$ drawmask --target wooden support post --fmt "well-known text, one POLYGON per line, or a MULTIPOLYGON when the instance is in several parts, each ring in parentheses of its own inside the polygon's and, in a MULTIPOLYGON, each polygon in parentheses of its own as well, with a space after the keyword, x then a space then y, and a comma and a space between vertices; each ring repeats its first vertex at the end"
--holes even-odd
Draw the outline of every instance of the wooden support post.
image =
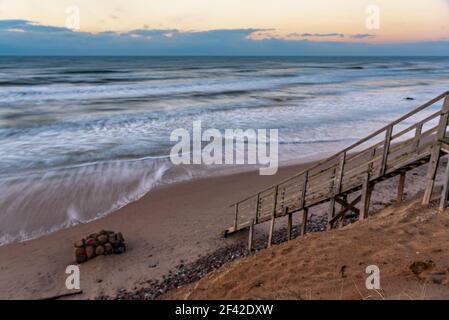
POLYGON ((445 138, 446 131, 448 123, 449 105, 449 95, 447 95, 443 103, 442 112, 438 128, 437 137, 438 140, 441 140, 445 138))
POLYGON ((255 222, 253 218, 250 223, 249 232, 248 245, 248 249, 251 254, 252 251, 253 240, 254 232, 254 228, 255 222))
POLYGON ((267 247, 271 247, 272 243, 274 230, 275 222, 275 216, 273 215, 271 219, 269 232, 268 245, 267 247))
POLYGON ((418 155, 419 151, 419 147, 421 139, 422 130, 423 126, 423 124, 421 124, 417 126, 415 133, 415 140, 416 138, 415 147, 415 151, 418 155))
POLYGON ((304 174, 303 187, 301 195, 300 203, 300 207, 301 209, 305 207, 305 201, 307 189, 308 177, 309 172, 307 170, 304 174))
POLYGON ((258 193, 257 196, 256 204, 255 217, 255 224, 257 224, 259 219, 259 214, 260 198, 260 193, 258 193))
MULTIPOLYGON (((344 221, 346 213, 345 209, 348 208, 349 205, 347 202, 347 195, 345 195, 342 197, 342 201, 346 203, 347 205, 339 204, 341 205, 340 212, 341 216, 338 223, 337 228, 340 228, 344 226, 344 221)), ((348 209, 346 210, 350 211, 348 209)))
POLYGON ((405 182, 406 176, 406 172, 401 172, 399 179, 398 189, 397 196, 397 200, 396 198, 397 203, 401 203, 403 201, 404 193, 405 182))
POLYGON ((327 230, 331 230, 332 228, 333 223, 331 222, 334 217, 335 213, 335 197, 333 197, 330 199, 328 215, 328 219, 327 230))
MULTIPOLYGON (((369 161, 371 161, 375 158, 376 154, 376 147, 375 147, 371 149, 369 156, 369 161)), ((374 162, 370 162, 367 167, 367 173, 371 176, 374 166, 374 162)))
POLYGON ((335 197, 339 192, 340 194, 342 178, 343 174, 344 166, 346 158, 346 153, 343 153, 340 158, 340 161, 338 165, 338 172, 336 166, 333 171, 334 177, 330 190, 330 194, 331 196, 329 204, 327 230, 331 230, 333 226, 333 225, 332 221, 335 215, 335 197))
POLYGON ((369 214, 369 207, 371 195, 373 187, 370 185, 369 178, 369 174, 366 174, 365 177, 362 188, 361 199, 361 206, 359 220, 363 220, 367 218, 369 214))
POLYGON ((291 211, 289 214, 288 212, 288 208, 287 207, 285 211, 287 215, 288 213, 288 218, 287 231, 287 239, 289 242, 292 238, 293 224, 293 217, 291 211))
POLYGON ((339 164, 338 173, 336 174, 334 186, 334 194, 337 195, 341 192, 342 182, 344 172, 346 161, 346 152, 343 152, 341 156, 340 155, 340 160, 339 164))
POLYGON ((427 205, 430 203, 431 197, 433 190, 436 175, 440 158, 440 143, 435 143, 433 146, 430 159, 426 178, 427 182, 424 194, 422 203, 423 205, 427 205))
POLYGON ((302 223, 301 228, 301 236, 304 236, 306 234, 307 230, 308 211, 308 208, 304 208, 303 211, 302 223))
POLYGON ((277 203, 278 191, 278 186, 275 187, 274 196, 274 204, 272 214, 272 218, 271 220, 269 233, 268 246, 269 248, 272 244, 273 235, 274 231, 274 228, 276 216, 277 203))
POLYGON ((383 154, 381 166, 380 171, 380 176, 383 176, 385 173, 387 169, 387 165, 388 157, 390 149, 391 139, 393 130, 393 126, 391 125, 387 128, 384 143, 383 154))
POLYGON ((447 207, 447 203, 449 199, 449 158, 446 167, 445 178, 442 192, 440 200, 439 209, 442 211, 447 207))
POLYGON ((435 181, 435 178, 437 171, 440 158, 441 148, 441 144, 440 140, 444 139, 446 133, 446 129, 448 124, 449 99, 447 95, 444 101, 437 132, 437 139, 433 145, 427 175, 427 183, 422 203, 427 206, 430 202, 435 181))

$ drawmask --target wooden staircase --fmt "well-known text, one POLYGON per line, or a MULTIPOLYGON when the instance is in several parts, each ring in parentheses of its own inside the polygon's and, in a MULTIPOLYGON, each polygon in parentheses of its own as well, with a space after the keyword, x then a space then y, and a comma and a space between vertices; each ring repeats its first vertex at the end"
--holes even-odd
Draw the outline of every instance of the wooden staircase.
MULTIPOLYGON (((312 207, 329 201, 327 229, 343 224, 344 219, 350 215, 363 219, 367 219, 371 193, 376 183, 400 175, 397 200, 402 201, 406 172, 424 164, 428 163, 427 182, 422 204, 429 204, 434 185, 436 173, 441 156, 449 153, 449 141, 447 134, 449 107, 449 92, 444 93, 334 155, 283 181, 231 205, 235 211, 234 225, 225 230, 225 236, 249 228, 249 247, 251 251, 254 226, 271 220, 268 245, 271 245, 275 219, 288 215, 288 238, 292 236, 292 213, 302 212, 301 235, 305 234, 308 220, 308 211, 312 207), (348 202, 348 195, 361 191, 354 201, 348 202), (342 207, 336 213, 336 204, 342 207)), ((448 165, 440 205, 441 210, 446 207, 449 197, 449 163, 448 165)))

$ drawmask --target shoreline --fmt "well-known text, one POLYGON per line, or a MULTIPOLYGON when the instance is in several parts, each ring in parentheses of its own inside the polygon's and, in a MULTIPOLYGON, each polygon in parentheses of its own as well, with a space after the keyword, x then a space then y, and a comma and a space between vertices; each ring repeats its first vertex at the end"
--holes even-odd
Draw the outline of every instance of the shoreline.
MULTIPOLYGON (((235 175, 258 171, 261 166, 247 164, 234 166, 228 165, 174 165, 166 158, 162 163, 148 157, 134 160, 116 160, 93 163, 71 167, 63 167, 29 173, 25 175, 8 176, 1 181, 4 201, 0 208, 2 212, 0 219, 0 224, 8 226, 8 230, 0 230, 0 247, 10 244, 34 240, 61 230, 88 223, 104 218, 139 200, 155 190, 173 187, 180 183, 235 175), (103 194, 99 198, 96 194, 103 194)), ((311 164, 329 155, 329 152, 323 152, 310 156, 303 156, 298 159, 282 160, 279 164, 279 168, 292 167, 311 164)))
MULTIPOLYGON (((79 299, 94 299, 100 297, 117 297, 120 292, 131 292, 147 287, 149 283, 161 282, 181 265, 189 265, 228 247, 246 245, 247 235, 244 231, 223 239, 222 232, 233 223, 233 211, 229 205, 245 196, 276 183, 302 170, 312 163, 305 163, 292 166, 280 167, 278 173, 272 176, 260 176, 257 171, 239 173, 231 175, 191 180, 154 189, 138 200, 105 217, 46 235, 33 240, 11 244, 0 247, 0 299, 35 299, 67 293, 65 286, 65 268, 73 263, 73 243, 83 237, 103 229, 123 232, 128 249, 123 255, 101 256, 80 265, 82 293, 72 298, 79 299)), ((374 190, 371 210, 373 212, 394 202, 396 187, 396 178, 380 183, 381 187, 374 190)), ((415 169, 407 176, 406 196, 410 197, 420 192, 424 184, 426 166, 415 169)), ((311 211, 310 218, 318 224, 325 214, 327 205, 318 206, 311 211)), ((260 225, 255 228, 255 237, 264 240, 267 229, 265 225, 260 225)), ((275 229, 280 232, 284 226, 284 220, 280 219, 275 229)), ((298 224, 300 215, 294 215, 294 225, 298 224)))

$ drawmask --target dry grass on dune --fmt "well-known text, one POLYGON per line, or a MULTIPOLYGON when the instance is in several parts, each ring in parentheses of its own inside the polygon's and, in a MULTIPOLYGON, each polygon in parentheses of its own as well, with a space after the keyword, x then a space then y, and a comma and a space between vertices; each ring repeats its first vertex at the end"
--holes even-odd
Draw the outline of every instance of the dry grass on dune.
POLYGON ((169 293, 163 298, 170 299, 433 299, 449 299, 449 212, 441 213, 433 207, 425 207, 420 204, 421 196, 400 205, 393 205, 364 221, 360 221, 340 229, 322 233, 315 233, 263 250, 252 256, 227 265, 197 282, 169 293), (381 290, 367 290, 365 284, 367 275, 364 271, 368 265, 377 265, 380 269, 380 278, 381 290))

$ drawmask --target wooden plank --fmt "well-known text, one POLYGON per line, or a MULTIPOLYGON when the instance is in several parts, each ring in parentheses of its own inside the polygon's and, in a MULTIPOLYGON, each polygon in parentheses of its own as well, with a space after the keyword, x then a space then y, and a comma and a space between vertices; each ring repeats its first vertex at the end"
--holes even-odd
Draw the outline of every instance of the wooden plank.
POLYGON ((338 223, 337 228, 339 228, 343 227, 346 213, 345 209, 349 206, 348 201, 347 195, 343 195, 341 199, 337 198, 336 197, 336 201, 341 200, 345 203, 345 205, 341 204, 341 207, 342 205, 340 212, 335 216, 339 216, 340 217, 335 219, 338 219, 338 223))
POLYGON ((429 122, 440 115, 441 113, 440 109, 439 111, 434 112, 434 113, 422 120, 397 133, 392 136, 392 140, 396 139, 401 136, 415 129, 415 130, 419 127, 421 127, 422 128, 425 123, 429 122))
POLYGON ((287 231, 287 239, 289 242, 292 238, 293 224, 293 214, 292 212, 288 213, 288 208, 285 209, 286 214, 288 214, 287 231))
POLYGON ((423 124, 421 124, 416 128, 415 135, 416 142, 415 147, 415 152, 418 153, 419 147, 419 146, 421 139, 423 124))
POLYGON ((304 174, 303 186, 301 200, 300 208, 304 208, 305 204, 305 200, 307 192, 308 175, 309 173, 307 170, 304 174))
POLYGON ((399 203, 400 203, 403 201, 405 182, 406 176, 406 172, 401 172, 399 179, 397 197, 396 202, 399 203))
POLYGON ((309 209, 308 208, 304 208, 303 211, 302 223, 301 228, 301 236, 304 236, 306 234, 307 230, 308 212, 309 209))
POLYGON ((433 145, 431 156, 427 173, 427 178, 426 176, 427 181, 425 190, 422 203, 424 205, 428 205, 430 202, 431 197, 435 181, 435 178, 438 167, 440 156, 440 145, 441 144, 437 143, 433 145))
POLYGON ((361 204, 360 215, 360 219, 363 220, 367 218, 369 214, 369 206, 372 189, 370 185, 369 178, 369 174, 366 174, 365 176, 361 194, 361 204))
POLYGON ((250 253, 252 252, 253 244, 254 230, 255 220, 251 218, 249 230, 248 245, 248 249, 250 253))
POLYGON ((258 223, 259 215, 260 199, 260 192, 259 194, 258 192, 256 202, 255 217, 255 221, 256 225, 258 223))
POLYGON ((447 203, 449 198, 449 158, 446 166, 445 177, 444 181, 443 188, 441 195, 440 201, 439 208, 441 211, 445 209, 447 207, 447 203))
POLYGON ((234 215, 235 213, 234 229, 237 230, 238 222, 238 213, 239 203, 236 203, 235 206, 235 211, 234 215))
MULTIPOLYGON (((431 197, 435 181, 435 178, 440 158, 441 148, 441 142, 437 141, 433 146, 432 153, 427 174, 427 183, 422 203, 427 206, 430 202, 431 197)), ((449 102, 449 97, 446 96, 443 106, 438 127, 437 138, 439 140, 443 139, 445 135, 448 122, 449 102)))
POLYGON ((276 186, 274 192, 273 210, 273 216, 276 216, 276 210, 277 204, 278 192, 278 188, 280 187, 276 186))
POLYGON ((333 225, 332 221, 335 215, 335 197, 333 197, 330 199, 329 206, 328 217, 327 230, 331 230, 333 225))
POLYGON ((337 174, 336 175, 335 183, 334 186, 335 194, 339 194, 341 191, 341 187, 344 169, 345 169, 346 156, 346 152, 343 152, 341 156, 337 174))
POLYGON ((449 144, 445 143, 447 142, 442 142, 441 145, 441 151, 447 154, 449 154, 449 144))
POLYGON ((345 205, 343 209, 333 218, 331 222, 333 223, 334 222, 346 214, 346 212, 351 211, 352 211, 356 214, 360 214, 360 210, 354 206, 361 200, 361 195, 360 195, 350 203, 345 203, 345 205))
POLYGON ((449 96, 445 96, 447 97, 444 100, 444 101, 442 109, 442 114, 440 120, 440 122, 438 128, 438 132, 437 139, 440 140, 444 139, 448 123, 449 103, 449 96))
POLYGON ((269 233, 268 242, 268 246, 266 247, 271 247, 272 243, 274 230, 275 222, 275 217, 276 216, 272 215, 270 226, 269 233))
POLYGON ((391 139, 393 128, 393 127, 391 124, 387 129, 385 136, 383 151, 383 155, 381 165, 381 169, 380 174, 381 176, 385 174, 388 158, 388 157, 390 150, 391 139))
POLYGON ((350 203, 345 202, 340 199, 336 198, 336 201, 342 205, 344 207, 343 211, 347 212, 348 211, 352 211, 359 215, 360 211, 360 210, 354 206, 361 200, 361 195, 360 195, 357 197, 350 203))

